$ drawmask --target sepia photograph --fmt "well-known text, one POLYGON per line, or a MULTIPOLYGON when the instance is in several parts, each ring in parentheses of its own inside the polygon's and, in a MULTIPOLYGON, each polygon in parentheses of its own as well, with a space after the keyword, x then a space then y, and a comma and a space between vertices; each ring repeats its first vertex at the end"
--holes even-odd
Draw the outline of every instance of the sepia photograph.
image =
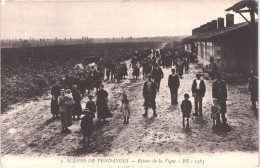
POLYGON ((17 1, 1 0, 0 36, 1 44, 1 168, 56 167, 180 167, 259 167, 258 73, 258 0, 144 0, 76 1, 70 0, 17 1))

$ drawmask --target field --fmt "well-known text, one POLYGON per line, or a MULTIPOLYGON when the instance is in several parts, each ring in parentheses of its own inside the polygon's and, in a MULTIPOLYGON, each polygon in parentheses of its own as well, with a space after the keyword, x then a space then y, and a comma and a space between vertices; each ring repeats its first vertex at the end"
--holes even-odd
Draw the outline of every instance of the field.
POLYGON ((133 56, 134 51, 143 49, 144 48, 155 48, 159 43, 157 42, 138 42, 134 43, 105 43, 81 45, 59 46, 32 47, 26 48, 7 48, 1 50, 1 79, 2 83, 1 94, 1 112, 7 111, 9 106, 18 102, 22 102, 34 97, 39 96, 46 92, 53 85, 55 80, 60 78, 62 73, 68 73, 76 64, 81 63, 87 64, 86 58, 93 56, 98 57, 104 57, 102 64, 108 60, 115 61, 127 60, 133 56))

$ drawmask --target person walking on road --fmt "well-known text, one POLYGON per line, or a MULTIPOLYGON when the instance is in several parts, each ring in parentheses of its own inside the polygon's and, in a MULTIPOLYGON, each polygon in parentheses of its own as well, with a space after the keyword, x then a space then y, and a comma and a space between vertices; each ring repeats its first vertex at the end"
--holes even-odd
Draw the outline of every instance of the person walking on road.
POLYGON ((205 94, 206 90, 205 82, 201 79, 201 74, 196 74, 196 78, 198 78, 194 80, 192 86, 192 94, 194 98, 195 109, 195 113, 192 115, 197 116, 198 116, 198 113, 201 118, 202 116, 202 101, 205 94))
POLYGON ((178 104, 178 89, 180 85, 179 77, 178 76, 175 72, 175 69, 170 70, 173 72, 171 73, 173 74, 169 75, 168 82, 168 87, 170 88, 171 98, 171 104, 174 105, 178 104))
POLYGON ((158 63, 156 63, 154 68, 153 69, 152 73, 152 77, 156 85, 157 91, 159 91, 160 87, 161 78, 162 80, 164 76, 162 69, 158 66, 158 63))
POLYGON ((145 100, 144 105, 143 105, 145 108, 145 113, 143 115, 145 118, 148 114, 148 109, 150 106, 153 110, 153 114, 155 118, 157 116, 156 111, 156 101, 155 103, 156 95, 156 85, 151 79, 151 74, 149 74, 147 75, 148 81, 145 82, 143 88, 143 96, 145 100))
POLYGON ((226 107, 227 93, 226 84, 225 82, 221 80, 221 78, 220 74, 215 75, 217 76, 217 80, 213 83, 212 90, 212 97, 217 99, 221 109, 220 113, 221 113, 222 122, 225 123, 227 122, 227 120, 225 116, 225 114, 227 111, 226 107))

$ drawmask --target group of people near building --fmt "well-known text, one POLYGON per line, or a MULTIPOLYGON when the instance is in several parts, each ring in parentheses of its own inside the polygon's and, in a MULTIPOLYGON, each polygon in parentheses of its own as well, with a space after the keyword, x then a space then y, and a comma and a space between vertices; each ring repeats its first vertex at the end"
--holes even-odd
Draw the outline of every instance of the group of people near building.
MULTIPOLYGON (((93 120, 95 117, 95 113, 97 113, 97 117, 100 121, 113 116, 108 107, 108 92, 104 90, 104 86, 102 83, 101 79, 97 80, 98 76, 98 72, 93 68, 89 71, 87 79, 92 80, 94 86, 98 84, 94 82, 99 81, 96 92, 96 101, 93 101, 93 96, 88 91, 88 96, 89 100, 86 103, 85 108, 82 109, 81 102, 87 89, 83 86, 86 81, 84 74, 79 74, 79 80, 74 80, 73 82, 69 82, 63 74, 61 81, 56 81, 56 85, 51 90, 52 97, 51 106, 51 112, 54 118, 60 116, 62 127, 62 132, 66 133, 70 133, 69 127, 72 125, 72 120, 77 118, 79 121, 80 115, 85 114, 85 115, 81 120, 81 127, 83 135, 83 140, 87 139, 87 143, 93 129, 93 120)), ((143 66, 143 79, 148 79, 144 83, 143 88, 144 108, 145 112, 142 116, 147 117, 149 108, 153 108, 153 116, 157 117, 156 106, 156 95, 158 91, 159 93, 161 80, 164 78, 164 74, 161 68, 160 60, 163 52, 161 49, 156 51, 148 52, 147 51, 140 55, 136 53, 132 59, 130 67, 133 67, 133 75, 135 79, 139 79, 139 68, 143 66)), ((193 81, 191 88, 194 99, 195 112, 191 115, 192 108, 192 104, 189 99, 190 95, 187 93, 184 94, 184 99, 181 104, 180 104, 183 116, 183 127, 185 127, 185 118, 187 121, 187 130, 189 127, 189 119, 192 115, 196 117, 203 117, 203 97, 205 96, 206 86, 201 73, 197 73, 196 77, 193 81)), ((227 97, 227 92, 226 83, 222 80, 220 74, 214 72, 212 79, 217 78, 213 83, 212 88, 212 93, 213 103, 211 109, 211 116, 214 128, 219 125, 228 123, 225 115, 227 111, 226 105, 227 97)), ((181 84, 180 78, 182 78, 182 71, 179 67, 182 63, 186 73, 187 71, 188 73, 190 61, 188 57, 182 56, 174 59, 171 66, 175 66, 176 68, 171 69, 171 73, 168 77, 168 85, 170 92, 172 105, 178 105, 178 90, 181 84), (183 62, 179 64, 178 62, 183 62)), ((124 119, 123 124, 129 124, 130 108, 130 103, 126 93, 123 93, 121 99, 121 110, 124 119)), ((249 81, 249 88, 251 95, 252 107, 256 109, 257 93, 257 79, 251 74, 249 81)), ((117 78, 117 72, 111 74, 112 65, 106 72, 110 71, 110 75, 113 74, 112 80, 113 79, 117 78)), ((123 64, 117 67, 123 68, 125 72, 120 74, 127 75, 127 67, 123 64)))

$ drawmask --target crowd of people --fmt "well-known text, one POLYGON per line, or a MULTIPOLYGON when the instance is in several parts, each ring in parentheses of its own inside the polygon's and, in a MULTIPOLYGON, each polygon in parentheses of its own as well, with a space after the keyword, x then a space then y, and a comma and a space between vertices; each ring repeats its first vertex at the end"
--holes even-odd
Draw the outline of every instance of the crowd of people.
MULTIPOLYGON (((105 121, 106 118, 110 118, 113 116, 108 107, 108 92, 104 88, 101 78, 95 67, 91 67, 90 71, 86 74, 80 73, 78 79, 71 80, 63 74, 61 80, 57 81, 55 86, 51 90, 52 97, 51 106, 51 112, 54 118, 60 117, 62 125, 62 133, 70 133, 69 128, 72 124, 73 119, 81 120, 81 127, 83 135, 83 140, 87 139, 87 144, 93 128, 93 121, 96 113, 99 120, 105 121), (82 110, 81 101, 86 94, 87 89, 89 101, 87 101, 84 109, 82 110), (89 93, 96 88, 96 101, 93 101, 93 94, 89 93), (85 116, 81 119, 80 116, 85 113, 85 116)), ((171 97, 171 104, 175 106, 178 105, 178 90, 181 84, 180 78, 182 78, 183 72, 188 73, 190 63, 194 61, 188 53, 174 51, 170 50, 157 50, 144 50, 140 52, 136 52, 131 60, 129 68, 133 69, 132 75, 136 81, 139 79, 140 69, 142 67, 143 79, 148 79, 143 84, 144 111, 143 117, 148 117, 148 108, 152 108, 154 117, 157 117, 156 106, 156 94, 159 93, 161 80, 165 77, 161 67, 168 68, 175 66, 171 69, 171 73, 168 77, 168 85, 171 97)), ((212 59, 209 73, 212 80, 218 78, 213 82, 212 89, 212 93, 213 103, 211 109, 211 117, 213 121, 213 128, 227 123, 227 119, 225 115, 227 111, 226 105, 227 97, 227 92, 226 83, 221 79, 221 75, 216 70, 214 61, 212 59)), ((192 108, 192 104, 189 99, 190 95, 187 93, 184 94, 184 99, 180 105, 183 116, 183 127, 185 127, 185 118, 187 121, 186 128, 190 130, 189 123, 189 119, 192 115, 196 117, 203 117, 203 98, 207 89, 201 73, 197 73, 191 87, 192 89, 192 97, 194 97, 195 112, 191 114, 192 108)), ((128 75, 127 71, 127 67, 125 63, 110 63, 105 66, 105 76, 106 80, 113 80, 119 82, 128 75)), ((130 108, 130 102, 125 91, 121 97, 121 111, 124 118, 123 124, 129 124, 130 108)), ((252 108, 256 108, 257 94, 257 79, 251 74, 249 81, 249 89, 251 93, 252 108)))

